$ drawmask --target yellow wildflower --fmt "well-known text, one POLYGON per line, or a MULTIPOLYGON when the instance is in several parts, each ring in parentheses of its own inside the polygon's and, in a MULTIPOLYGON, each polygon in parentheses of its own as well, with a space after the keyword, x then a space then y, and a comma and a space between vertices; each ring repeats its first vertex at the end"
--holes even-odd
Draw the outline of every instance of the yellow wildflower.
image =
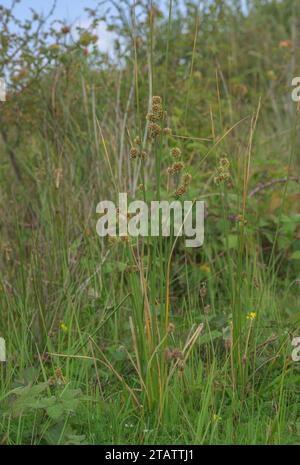
POLYGON ((250 312, 246 315, 246 319, 252 321, 256 319, 257 313, 255 312, 250 312))
POLYGON ((68 332, 68 328, 66 324, 63 322, 60 323, 60 328, 63 333, 67 333, 68 332))
POLYGON ((208 274, 209 273, 211 272, 211 268, 210 268, 209 264, 206 263, 202 265, 201 264, 200 269, 201 271, 208 274))

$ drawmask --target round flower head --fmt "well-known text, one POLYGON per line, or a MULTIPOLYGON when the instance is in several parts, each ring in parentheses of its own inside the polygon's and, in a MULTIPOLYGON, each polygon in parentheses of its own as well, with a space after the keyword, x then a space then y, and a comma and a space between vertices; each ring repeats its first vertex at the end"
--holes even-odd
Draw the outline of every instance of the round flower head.
POLYGON ((163 129, 165 135, 167 136, 171 136, 172 134, 172 129, 168 127, 166 127, 165 129, 164 127, 164 131, 163 129))
POLYGON ((219 166, 221 169, 221 167, 225 168, 229 168, 230 164, 230 162, 227 157, 226 158, 225 156, 221 158, 219 162, 219 166))
POLYGON ((148 121, 155 122, 157 119, 154 113, 150 112, 148 114, 147 112, 146 118, 148 121))
POLYGON ((176 163, 174 163, 172 167, 174 172, 178 172, 182 170, 184 166, 184 164, 180 162, 176 163))
POLYGON ((175 193, 175 197, 180 197, 185 194, 186 190, 185 186, 181 185, 176 191, 175 193))
POLYGON ((156 119, 159 120, 163 118, 163 111, 161 105, 156 104, 152 106, 152 111, 156 119))
POLYGON ((132 147, 130 151, 130 157, 133 159, 137 158, 138 154, 138 152, 137 148, 133 147, 132 147))
POLYGON ((143 150, 139 153, 139 157, 143 160, 145 160, 147 156, 147 152, 143 150))
POLYGON ((181 149, 176 147, 177 148, 173 148, 172 147, 171 152, 172 157, 177 158, 179 158, 180 157, 182 152, 181 153, 181 149))
POLYGON ((162 101, 161 97, 159 96, 153 96, 152 99, 152 105, 161 105, 162 101))
POLYGON ((187 185, 191 182, 192 178, 191 174, 187 173, 186 173, 183 178, 183 181, 185 185, 187 185))
POLYGON ((153 139, 157 137, 161 132, 161 127, 156 123, 152 123, 150 126, 150 138, 154 138, 153 139))

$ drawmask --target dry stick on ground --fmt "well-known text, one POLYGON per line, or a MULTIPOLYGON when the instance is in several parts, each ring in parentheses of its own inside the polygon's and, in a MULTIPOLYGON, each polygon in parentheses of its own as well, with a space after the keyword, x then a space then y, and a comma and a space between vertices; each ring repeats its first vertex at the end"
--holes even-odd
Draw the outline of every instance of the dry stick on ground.
POLYGON ((248 195, 250 197, 252 197, 264 189, 272 187, 273 185, 285 183, 291 181, 297 182, 300 183, 300 177, 294 176, 290 176, 292 177, 275 179, 266 183, 261 183, 256 186, 248 195))

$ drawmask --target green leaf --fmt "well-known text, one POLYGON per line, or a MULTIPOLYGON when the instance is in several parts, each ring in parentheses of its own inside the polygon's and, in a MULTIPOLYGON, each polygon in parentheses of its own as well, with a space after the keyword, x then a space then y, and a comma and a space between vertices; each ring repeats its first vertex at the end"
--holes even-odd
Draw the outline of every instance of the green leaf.
MULTIPOLYGON (((229 234, 228 237, 228 248, 230 249, 237 248, 238 244, 238 237, 237 235, 229 234)), ((227 243, 226 238, 224 238, 224 244, 226 245, 227 243)))
POLYGON ((214 340, 218 338, 222 337, 222 333, 220 331, 216 330, 212 331, 211 332, 204 335, 200 338, 200 345, 204 344, 209 343, 214 340))
POLYGON ((300 260, 300 250, 296 250, 298 251, 293 252, 290 257, 291 260, 300 260))
POLYGON ((58 402, 56 404, 49 406, 46 410, 46 411, 48 415, 51 419, 56 420, 60 419, 64 414, 64 405, 58 402))

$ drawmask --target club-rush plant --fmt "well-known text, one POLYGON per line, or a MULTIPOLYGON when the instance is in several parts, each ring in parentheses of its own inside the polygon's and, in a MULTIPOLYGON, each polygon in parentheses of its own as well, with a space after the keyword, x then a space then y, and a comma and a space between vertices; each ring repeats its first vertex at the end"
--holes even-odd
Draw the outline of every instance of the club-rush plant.
MULTIPOLYGON (((111 201, 102 201, 97 206, 97 213, 102 215, 95 226, 100 237, 119 238, 128 244, 128 259, 131 267, 136 267, 138 275, 130 274, 129 279, 132 291, 134 315, 130 325, 137 359, 137 367, 143 393, 149 409, 157 409, 159 422, 163 417, 168 399, 168 388, 172 375, 167 367, 170 359, 168 352, 168 341, 172 334, 173 325, 169 322, 170 302, 170 273, 172 258, 176 243, 183 235, 187 237, 185 245, 192 248, 202 246, 204 238, 204 202, 196 200, 182 200, 193 177, 186 171, 182 172, 185 164, 177 159, 184 157, 180 148, 172 145, 172 130, 166 125, 167 113, 160 96, 152 96, 150 110, 146 116, 144 132, 135 136, 129 155, 131 163, 139 163, 138 170, 141 183, 139 187, 143 200, 134 200, 129 203, 127 193, 118 193, 118 207, 111 201), (152 157, 154 162, 156 177, 155 187, 146 184, 145 161, 152 157), (167 198, 162 200, 162 191, 167 198)), ((173 352, 171 358, 175 360, 175 367, 183 370, 190 349, 203 328, 202 324, 197 326, 187 341, 186 347, 173 352)))

